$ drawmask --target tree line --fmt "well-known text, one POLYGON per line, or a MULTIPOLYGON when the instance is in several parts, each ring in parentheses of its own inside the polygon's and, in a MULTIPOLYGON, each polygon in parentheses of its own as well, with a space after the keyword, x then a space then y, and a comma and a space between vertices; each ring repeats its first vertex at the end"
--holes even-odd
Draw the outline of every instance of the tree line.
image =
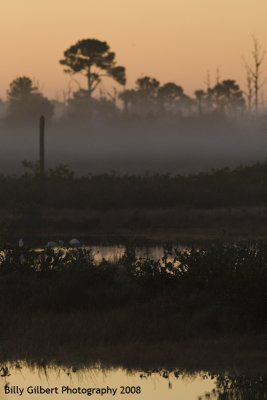
POLYGON ((59 62, 64 67, 64 71, 78 84, 78 90, 66 93, 64 102, 49 99, 42 94, 39 88, 30 77, 24 76, 18 77, 11 82, 7 94, 7 101, 0 103, 6 110, 4 119, 17 121, 34 119, 41 114, 51 120, 57 109, 62 108, 65 118, 82 119, 90 119, 96 116, 107 117, 113 116, 164 117, 178 117, 212 115, 220 115, 233 117, 246 114, 257 114, 260 106, 260 95, 264 82, 262 78, 262 65, 265 54, 257 40, 253 37, 252 59, 250 63, 244 60, 247 82, 246 90, 242 90, 237 82, 233 79, 227 79, 221 80, 218 76, 214 86, 207 82, 207 89, 197 89, 192 96, 187 95, 182 87, 174 82, 167 82, 162 84, 154 77, 144 76, 137 79, 134 88, 126 89, 126 68, 117 64, 116 56, 107 43, 96 39, 84 39, 69 47, 64 53, 64 57, 59 62), (101 83, 107 76, 123 88, 119 91, 115 88, 112 94, 101 89, 101 83), (76 74, 82 74, 86 81, 87 86, 83 89, 75 78, 76 74))

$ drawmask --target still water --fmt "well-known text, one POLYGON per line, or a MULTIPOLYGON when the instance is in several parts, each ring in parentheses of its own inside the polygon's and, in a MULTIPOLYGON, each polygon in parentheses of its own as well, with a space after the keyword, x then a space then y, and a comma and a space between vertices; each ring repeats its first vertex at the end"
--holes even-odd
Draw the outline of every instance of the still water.
MULTIPOLYGON (((94 259, 96 263, 100 262, 104 259, 111 262, 119 260, 123 255, 125 253, 126 247, 122 245, 115 245, 111 246, 88 246, 88 248, 92 249, 94 259)), ((147 247, 143 246, 144 247, 136 247, 135 250, 136 257, 147 257, 154 260, 160 260, 164 255, 164 246, 151 246, 147 247)), ((180 250, 184 250, 185 246, 178 245, 173 247, 169 250, 172 252, 176 249, 180 250)), ((171 259, 171 252, 170 257, 171 259)))
POLYGON ((18 362, 1 369, 0 386, 0 398, 6 400, 20 399, 25 400, 31 399, 36 400, 52 399, 69 400, 84 400, 90 398, 108 400, 115 399, 152 400, 267 400, 267 378, 260 375, 252 377, 236 375, 232 376, 225 373, 213 375, 207 372, 187 373, 177 370, 170 372, 165 370, 159 370, 147 373, 140 371, 130 371, 119 368, 104 369, 99 367, 76 369, 77 368, 42 367, 30 366, 22 362, 18 362))
POLYGON ((197 400, 213 390, 215 386, 215 380, 202 373, 191 375, 182 374, 176 378, 171 372, 168 378, 160 376, 157 372, 146 377, 141 371, 130 372, 119 368, 106 370, 96 367, 88 369, 84 369, 76 371, 72 369, 50 367, 41 369, 36 367, 30 367, 22 363, 18 363, 17 365, 9 366, 8 371, 9 376, 1 377, 1 386, 0 399, 11 400, 17 399, 26 400, 31 399, 35 400, 56 399, 61 400, 86 399, 90 398, 108 400, 115 399, 152 400, 197 400))

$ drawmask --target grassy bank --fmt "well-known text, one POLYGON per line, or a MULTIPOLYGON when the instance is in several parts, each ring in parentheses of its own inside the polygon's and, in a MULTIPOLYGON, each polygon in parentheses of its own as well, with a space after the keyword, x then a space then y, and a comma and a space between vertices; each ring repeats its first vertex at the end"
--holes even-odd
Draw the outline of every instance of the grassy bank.
POLYGON ((111 209, 123 209, 134 208, 148 209, 184 207, 188 208, 215 208, 253 206, 266 205, 267 197, 267 162, 232 170, 227 168, 220 170, 190 175, 180 175, 172 176, 168 174, 163 175, 131 176, 119 176, 112 174, 95 175, 91 176, 77 177, 64 166, 49 170, 41 180, 38 170, 38 166, 30 165, 31 172, 20 176, 0 176, 0 188, 1 204, 3 208, 20 212, 33 211, 35 206, 38 208, 79 209, 87 208, 104 210, 111 209))
MULTIPOLYGON (((102 345, 96 344, 87 346, 85 340, 79 345, 73 340, 61 343, 56 346, 48 340, 46 335, 30 336, 35 333, 29 327, 23 336, 20 343, 16 340, 5 341, 1 347, 0 362, 3 365, 8 362, 24 360, 30 364, 33 363, 42 367, 46 365, 55 365, 61 367, 74 367, 78 368, 91 367, 100 363, 104 368, 125 368, 131 370, 157 370, 161 368, 171 369, 179 369, 193 373, 204 371, 221 374, 225 372, 241 375, 253 375, 258 374, 267 375, 267 356, 266 351, 267 335, 235 335, 231 334, 213 338, 190 339, 186 340, 180 339, 174 342, 146 343, 108 344, 102 345)), ((61 319, 56 325, 52 323, 51 330, 58 327, 61 319)), ((77 334, 76 330, 71 327, 70 334, 77 334)), ((64 322, 63 327, 70 328, 71 324, 67 327, 64 322)))
POLYGON ((81 177, 75 177, 65 166, 50 170, 41 180, 37 167, 31 166, 30 172, 20 176, 0 176, 0 194, 1 198, 0 221, 0 236, 5 239, 16 239, 20 236, 32 239, 33 237, 56 238, 75 236, 86 238, 94 238, 105 241, 126 241, 134 237, 148 240, 163 241, 167 240, 188 242, 197 241, 211 241, 215 239, 239 240, 248 239, 262 239, 267 237, 267 162, 247 167, 241 167, 234 170, 227 169, 187 176, 180 175, 133 176, 102 175, 81 177))
POLYGON ((267 238, 267 207, 242 207, 238 208, 229 208, 197 209, 189 208, 141 209, 111 209, 107 210, 85 209, 43 209, 38 217, 28 215, 14 214, 4 209, 0 210, 1 233, 2 237, 16 242, 21 236, 34 245, 43 245, 48 240, 70 239, 72 237, 79 237, 85 243, 96 244, 133 243, 138 244, 160 243, 168 241, 176 243, 193 243, 210 242, 217 240, 239 241, 244 240, 261 240, 267 238))

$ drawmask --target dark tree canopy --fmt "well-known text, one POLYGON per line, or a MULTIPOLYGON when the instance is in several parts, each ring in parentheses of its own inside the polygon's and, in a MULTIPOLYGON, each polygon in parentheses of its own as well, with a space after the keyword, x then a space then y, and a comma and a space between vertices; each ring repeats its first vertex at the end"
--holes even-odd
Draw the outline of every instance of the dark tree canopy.
POLYGON ((160 82, 154 78, 146 76, 136 80, 136 95, 134 101, 135 105, 135 109, 138 114, 145 115, 153 115, 157 113, 158 107, 158 89, 160 85, 160 82))
POLYGON ((185 95, 182 87, 177 85, 176 84, 172 82, 168 82, 161 86, 158 90, 158 98, 161 105, 162 111, 175 113, 180 107, 182 103, 182 100, 185 95))
POLYGON ((183 96, 184 92, 182 87, 175 84, 176 83, 168 82, 159 88, 158 94, 161 99, 165 101, 170 102, 178 100, 183 96))
POLYGON ((103 42, 96 39, 85 39, 79 41, 74 45, 70 46, 64 53, 64 59, 60 60, 60 64, 66 66, 65 72, 71 74, 82 73, 86 76, 89 96, 91 97, 93 93, 105 75, 110 77, 120 84, 124 85, 126 82, 125 68, 121 66, 116 66, 115 53, 110 51, 110 48, 107 42, 103 42))
POLYGON ((227 79, 217 83, 213 88, 208 89, 208 96, 213 104, 214 109, 221 112, 236 112, 244 110, 246 104, 244 95, 239 86, 234 80, 227 79))
POLYGON ((137 79, 136 84, 136 88, 122 92, 119 97, 123 102, 125 112, 127 113, 131 111, 139 115, 160 115, 165 114, 176 115, 187 114, 192 105, 193 100, 185 94, 183 88, 172 82, 168 82, 161 86, 159 80, 148 76, 137 79))
POLYGON ((25 76, 17 78, 11 82, 9 86, 9 90, 7 92, 9 99, 11 99, 18 100, 37 92, 37 87, 33 86, 33 83, 31 79, 25 76))
POLYGON ((31 79, 25 76, 17 78, 10 83, 9 88, 7 92, 8 96, 8 115, 16 120, 29 120, 37 118, 41 115, 43 115, 50 119, 53 116, 54 108, 53 104, 44 96, 39 92, 37 87, 33 85, 33 83, 31 79))
POLYGON ((154 78, 153 78, 147 76, 137 79, 136 84, 136 89, 139 93, 142 96, 146 98, 152 98, 157 96, 159 85, 160 87, 160 82, 154 78))

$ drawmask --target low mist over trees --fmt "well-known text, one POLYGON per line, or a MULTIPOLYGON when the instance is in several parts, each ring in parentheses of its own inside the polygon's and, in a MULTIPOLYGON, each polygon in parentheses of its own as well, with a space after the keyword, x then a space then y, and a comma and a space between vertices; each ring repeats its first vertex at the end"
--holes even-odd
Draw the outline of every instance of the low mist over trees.
POLYGON ((224 115, 233 116, 237 116, 244 112, 246 108, 246 102, 245 97, 239 86, 235 81, 236 80, 227 80, 220 81, 206 91, 200 90, 195 91, 195 95, 198 107, 198 111, 200 115, 213 113, 224 115))
POLYGON ((52 102, 51 102, 39 92, 37 87, 33 83, 31 79, 25 76, 17 78, 10 83, 8 91, 7 108, 7 115, 8 119, 13 119, 19 121, 27 121, 38 118, 41 114, 45 116, 49 119, 53 116, 53 110, 54 108, 52 102))
POLYGON ((136 88, 131 90, 126 90, 120 94, 120 98, 123 102, 124 106, 124 111, 143 116, 148 115, 160 116, 167 115, 186 115, 195 101, 185 94, 183 88, 172 82, 165 83, 161 86, 159 80, 148 76, 137 79, 136 88))
MULTIPOLYGON (((58 92, 56 99, 47 99, 33 77, 20 75, 10 83, 7 92, 7 98, 0 102, 0 171, 7 173, 22 173, 21 160, 39 160, 39 132, 38 127, 41 114, 46 117, 45 145, 46 157, 45 167, 55 167, 59 164, 66 164, 79 175, 90 173, 99 174, 113 171, 120 174, 190 173, 228 166, 232 167, 266 159, 267 133, 267 117, 261 92, 263 88, 264 76, 263 50, 255 44, 252 61, 248 59, 250 92, 246 86, 240 86, 238 77, 215 73, 191 93, 187 93, 180 76, 178 64, 176 79, 163 79, 148 73, 137 77, 132 85, 126 86, 126 71, 106 42, 95 39, 83 39, 70 46, 58 60, 58 70, 64 69, 68 71, 66 87, 62 94, 58 92), (105 84, 109 78, 109 87, 105 84), (256 104, 256 86, 258 99, 256 104)), ((247 69, 243 69, 246 78, 247 69)), ((184 189, 180 189, 181 197, 184 189)))
POLYGON ((69 90, 64 91, 64 101, 47 99, 29 77, 25 76, 18 77, 11 82, 7 94, 7 101, 0 102, 0 118, 15 122, 35 120, 41 115, 45 115, 48 119, 52 118, 77 121, 81 120, 88 121, 97 118, 104 120, 115 118, 168 118, 203 118, 214 116, 234 118, 245 115, 255 115, 264 110, 260 97, 264 82, 263 71, 263 64, 265 53, 257 40, 253 36, 252 61, 248 62, 244 60, 247 87, 243 91, 235 79, 222 79, 217 75, 215 84, 211 84, 209 79, 206 89, 200 87, 195 91, 193 96, 189 96, 181 85, 173 81, 161 82, 155 77, 147 75, 137 78, 133 88, 126 88, 126 71, 124 66, 117 65, 116 55, 110 48, 107 42, 96 39, 81 39, 64 51, 64 57, 58 62, 65 67, 64 71, 71 76, 69 90), (101 84, 105 78, 110 78, 116 84, 124 86, 113 87, 113 94, 107 92, 101 84), (87 81, 85 87, 72 77, 77 74, 83 75, 87 81), (76 82, 79 90, 71 91, 71 82, 76 82))
POLYGON ((154 78, 146 76, 137 80, 135 89, 125 90, 120 94, 120 98, 123 102, 124 106, 124 110, 127 114, 131 113, 139 115, 145 115, 150 114, 162 116, 181 116, 217 114, 228 116, 240 115, 246 108, 246 102, 245 97, 238 84, 233 80, 224 80, 217 83, 214 87, 210 88, 206 91, 202 90, 195 91, 195 99, 185 94, 184 89, 173 82, 168 82, 162 85, 154 78))
POLYGON ((88 91, 84 89, 81 89, 73 93, 72 97, 69 98, 67 102, 67 110, 68 118, 75 120, 83 120, 100 117, 99 118, 103 117, 107 118, 116 115, 119 111, 114 102, 105 97, 101 97, 98 99, 88 97, 88 91))

